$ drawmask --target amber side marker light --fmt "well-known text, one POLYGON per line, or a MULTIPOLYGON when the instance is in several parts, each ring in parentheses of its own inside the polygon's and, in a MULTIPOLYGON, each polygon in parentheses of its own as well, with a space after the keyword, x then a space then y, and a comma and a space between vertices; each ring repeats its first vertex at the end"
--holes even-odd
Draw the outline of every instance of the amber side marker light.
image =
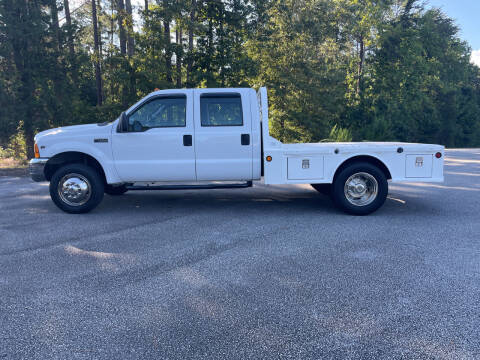
POLYGON ((38 146, 35 142, 34 147, 34 152, 35 158, 39 158, 40 156, 38 146))
POLYGON ((439 159, 442 157, 442 153, 441 152, 437 152, 435 155, 436 158, 439 159))
POLYGON ((267 156, 266 159, 267 162, 271 162, 272 161, 272 157, 271 156, 267 156))

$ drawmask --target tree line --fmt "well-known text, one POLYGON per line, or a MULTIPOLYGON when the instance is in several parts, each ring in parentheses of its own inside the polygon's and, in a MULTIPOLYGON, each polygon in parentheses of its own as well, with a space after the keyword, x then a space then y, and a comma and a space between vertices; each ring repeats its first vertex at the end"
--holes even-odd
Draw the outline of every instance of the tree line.
POLYGON ((0 5, 0 146, 20 156, 33 157, 33 138, 36 132, 53 127, 113 120, 127 107, 156 88, 209 87, 269 87, 271 127, 274 136, 285 142, 307 141, 378 140, 440 143, 452 147, 480 146, 480 69, 469 62, 471 48, 458 37, 459 30, 453 20, 436 8, 424 8, 423 1, 413 0, 145 0, 139 4, 130 0, 1 0, 0 5))

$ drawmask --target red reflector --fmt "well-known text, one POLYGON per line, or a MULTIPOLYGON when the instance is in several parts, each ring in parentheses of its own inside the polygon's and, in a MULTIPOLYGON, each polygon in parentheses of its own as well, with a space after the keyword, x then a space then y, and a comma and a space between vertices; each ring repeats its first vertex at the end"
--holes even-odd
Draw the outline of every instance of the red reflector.
POLYGON ((441 152, 437 152, 435 155, 436 158, 439 159, 442 157, 442 153, 441 152))

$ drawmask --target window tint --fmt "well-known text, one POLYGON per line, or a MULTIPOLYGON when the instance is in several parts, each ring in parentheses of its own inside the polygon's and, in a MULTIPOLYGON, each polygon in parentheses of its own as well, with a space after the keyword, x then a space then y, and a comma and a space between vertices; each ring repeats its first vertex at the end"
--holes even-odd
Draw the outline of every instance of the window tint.
POLYGON ((133 132, 138 132, 147 130, 151 128, 168 127, 186 127, 186 96, 181 97, 166 97, 156 98, 146 103, 136 110, 129 116, 128 123, 128 131, 133 132))
POLYGON ((241 97, 239 94, 216 94, 214 95, 202 95, 200 99, 201 111, 201 126, 243 126, 243 119, 241 97))

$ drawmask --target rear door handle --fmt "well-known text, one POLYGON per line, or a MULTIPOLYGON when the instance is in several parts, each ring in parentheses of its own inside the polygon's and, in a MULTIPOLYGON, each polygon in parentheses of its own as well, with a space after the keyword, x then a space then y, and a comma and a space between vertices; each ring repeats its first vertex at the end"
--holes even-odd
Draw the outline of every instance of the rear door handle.
POLYGON ((192 146, 192 135, 184 135, 183 138, 183 145, 186 146, 192 146))
POLYGON ((248 134, 241 134, 241 145, 250 145, 250 135, 248 134))

